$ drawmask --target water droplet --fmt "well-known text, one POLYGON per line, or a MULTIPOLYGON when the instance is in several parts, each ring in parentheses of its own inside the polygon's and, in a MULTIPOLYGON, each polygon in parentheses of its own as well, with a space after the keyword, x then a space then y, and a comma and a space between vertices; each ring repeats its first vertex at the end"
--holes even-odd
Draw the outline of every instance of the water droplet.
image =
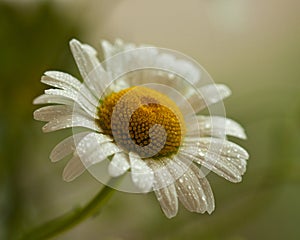
POLYGON ((205 156, 204 152, 200 150, 199 153, 200 158, 201 157, 204 157, 205 156))
POLYGON ((174 79, 175 77, 175 75, 173 73, 169 73, 168 76, 170 79, 174 79))

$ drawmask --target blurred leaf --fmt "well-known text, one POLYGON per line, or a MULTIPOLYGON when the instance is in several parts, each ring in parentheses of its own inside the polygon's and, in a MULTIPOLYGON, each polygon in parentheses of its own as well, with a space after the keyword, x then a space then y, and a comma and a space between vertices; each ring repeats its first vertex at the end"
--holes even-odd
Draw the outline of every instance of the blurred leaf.
POLYGON ((20 229, 26 209, 26 203, 23 194, 27 191, 21 187, 22 180, 21 175, 24 164, 27 164, 30 160, 26 158, 24 153, 27 140, 38 141, 32 138, 32 112, 34 108, 32 101, 35 96, 42 92, 42 85, 39 80, 43 72, 51 67, 58 69, 61 68, 72 71, 75 67, 68 48, 68 41, 75 35, 79 34, 81 26, 76 26, 63 16, 57 13, 55 9, 50 2, 43 1, 34 5, 22 5, 0 2, 0 43, 1 47, 0 64, 0 110, 1 114, 0 131, 0 155, 1 159, 0 164, 0 176, 1 208, 6 210, 0 217, 1 231, 1 239, 11 239, 19 232, 15 229, 20 229))

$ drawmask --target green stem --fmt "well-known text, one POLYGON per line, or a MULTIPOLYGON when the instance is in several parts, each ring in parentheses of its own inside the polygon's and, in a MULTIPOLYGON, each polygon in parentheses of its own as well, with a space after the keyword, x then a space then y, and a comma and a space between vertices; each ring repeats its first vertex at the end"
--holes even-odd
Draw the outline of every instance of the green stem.
POLYGON ((103 206, 108 200, 114 191, 114 189, 109 187, 109 182, 108 185, 104 186, 100 191, 86 206, 79 208, 73 210, 63 215, 41 225, 35 228, 27 233, 21 237, 21 240, 32 240, 47 239, 56 236, 61 233, 73 227, 89 217, 97 213, 103 206))

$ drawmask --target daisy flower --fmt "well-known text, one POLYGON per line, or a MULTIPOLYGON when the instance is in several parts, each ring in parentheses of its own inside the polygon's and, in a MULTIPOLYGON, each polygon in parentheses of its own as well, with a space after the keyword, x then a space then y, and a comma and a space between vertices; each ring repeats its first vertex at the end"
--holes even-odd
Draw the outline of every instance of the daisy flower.
POLYGON ((249 155, 243 148, 227 139, 227 135, 243 139, 247 138, 243 129, 237 122, 221 116, 211 116, 215 109, 210 107, 220 103, 222 115, 226 114, 221 101, 231 93, 228 87, 222 84, 214 84, 205 70, 187 57, 175 51, 148 46, 139 46, 124 43, 120 38, 113 43, 102 41, 105 62, 100 63, 97 57, 97 50, 74 39, 70 43, 71 50, 83 80, 82 82, 67 73, 52 71, 46 71, 40 82, 53 87, 34 100, 34 104, 49 104, 34 112, 34 119, 47 122, 43 129, 44 133, 69 128, 74 130, 72 135, 55 146, 50 155, 50 159, 55 162, 71 156, 63 172, 63 180, 72 181, 87 169, 101 181, 105 174, 114 178, 123 175, 129 176, 130 180, 124 185, 122 190, 147 193, 153 190, 166 217, 171 218, 177 214, 179 200, 188 211, 200 213, 208 212, 210 214, 215 208, 213 193, 206 176, 211 171, 232 182, 240 182, 246 170, 246 161, 249 155), (92 170, 99 162, 104 173, 100 174, 92 170), (210 115, 199 115, 199 112, 208 107, 210 115))

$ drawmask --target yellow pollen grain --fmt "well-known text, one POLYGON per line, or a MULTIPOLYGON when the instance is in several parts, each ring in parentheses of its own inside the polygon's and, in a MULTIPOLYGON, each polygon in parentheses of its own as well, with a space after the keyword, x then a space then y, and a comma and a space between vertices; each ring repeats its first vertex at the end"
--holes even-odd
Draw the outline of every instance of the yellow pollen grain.
POLYGON ((141 156, 147 155, 151 152, 155 152, 154 157, 158 157, 171 155, 177 152, 185 131, 184 119, 178 107, 171 99, 155 90, 148 88, 139 86, 125 89, 116 93, 112 93, 104 98, 98 108, 98 114, 99 118, 96 122, 100 126, 104 133, 111 136, 117 144, 128 152, 132 151, 137 153, 141 156), (167 135, 163 146, 158 146, 162 143, 163 134, 167 135), (150 128, 153 132, 155 137, 150 138, 150 128), (155 128, 155 124, 163 127, 165 134, 161 128, 155 128), (151 146, 151 149, 143 147, 146 146, 151 146), (156 152, 156 148, 161 149, 156 152))

